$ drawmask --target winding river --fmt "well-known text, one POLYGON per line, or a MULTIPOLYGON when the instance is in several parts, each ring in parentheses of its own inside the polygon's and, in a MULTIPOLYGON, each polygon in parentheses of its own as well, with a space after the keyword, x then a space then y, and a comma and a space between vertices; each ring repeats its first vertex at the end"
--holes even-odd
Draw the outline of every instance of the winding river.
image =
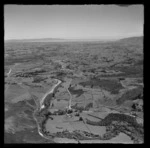
POLYGON ((55 79, 57 82, 58 83, 54 85, 43 97, 40 102, 40 109, 44 108, 45 106, 44 107, 43 103, 47 95, 52 94, 53 94, 54 91, 56 87, 60 84, 61 84, 62 81, 61 81, 57 79, 55 79))
MULTIPOLYGON (((38 118, 37 120, 36 114, 40 114, 42 111, 43 110, 47 110, 47 107, 43 104, 45 100, 45 99, 48 95, 53 94, 56 88, 58 88, 58 86, 63 82, 61 80, 55 79, 57 82, 47 93, 43 96, 40 102, 40 106, 39 107, 37 106, 36 110, 35 110, 33 115, 35 120, 37 124, 38 131, 39 135, 41 135, 43 138, 50 139, 46 137, 42 131, 43 131, 41 125, 42 127, 42 122, 40 125, 38 120, 38 118)), ((49 101, 51 104, 51 99, 49 101)), ((44 121, 43 119, 41 122, 44 121)))

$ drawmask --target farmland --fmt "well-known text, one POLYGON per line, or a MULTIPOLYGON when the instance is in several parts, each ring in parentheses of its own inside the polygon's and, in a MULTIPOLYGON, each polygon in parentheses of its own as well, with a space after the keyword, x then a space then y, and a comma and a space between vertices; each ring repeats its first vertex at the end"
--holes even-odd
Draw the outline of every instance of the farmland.
POLYGON ((80 42, 5 42, 5 60, 4 64, 5 72, 5 99, 4 97, 5 105, 5 143, 143 143, 144 136, 143 121, 143 90, 144 86, 143 81, 143 37, 134 37, 111 42, 100 42, 96 41, 80 42), (43 102, 45 108, 40 107, 41 99, 43 102), (53 91, 48 95, 44 96, 53 89, 53 91), (59 85, 56 85, 59 79, 59 85))

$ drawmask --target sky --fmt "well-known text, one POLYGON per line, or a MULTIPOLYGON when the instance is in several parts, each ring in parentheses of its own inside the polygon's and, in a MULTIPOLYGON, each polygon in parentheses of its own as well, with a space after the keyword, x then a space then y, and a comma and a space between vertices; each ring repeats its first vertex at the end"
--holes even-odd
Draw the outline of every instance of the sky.
POLYGON ((144 11, 144 5, 138 5, 122 6, 112 5, 4 5, 4 40, 13 39, 26 39, 47 38, 51 38, 74 39, 111 39, 127 37, 134 36, 139 36, 143 35, 144 11))

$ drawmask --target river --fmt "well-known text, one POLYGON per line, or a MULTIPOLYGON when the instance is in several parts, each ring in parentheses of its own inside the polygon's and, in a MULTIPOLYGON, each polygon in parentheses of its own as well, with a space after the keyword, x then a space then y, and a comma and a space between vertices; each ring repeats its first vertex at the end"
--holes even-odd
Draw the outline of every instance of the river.
POLYGON ((55 79, 57 82, 58 83, 54 85, 43 97, 40 102, 40 109, 44 108, 44 107, 43 103, 47 95, 48 95, 54 92, 55 88, 60 84, 61 84, 62 81, 61 81, 57 79, 55 79))

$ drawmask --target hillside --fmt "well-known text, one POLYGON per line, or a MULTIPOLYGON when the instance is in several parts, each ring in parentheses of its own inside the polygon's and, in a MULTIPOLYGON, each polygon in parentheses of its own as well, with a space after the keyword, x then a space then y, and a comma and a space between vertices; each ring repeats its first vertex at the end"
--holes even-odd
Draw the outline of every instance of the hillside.
POLYGON ((127 44, 138 45, 142 45, 143 43, 143 36, 138 36, 140 37, 134 37, 124 38, 119 40, 119 43, 123 44, 127 44))

